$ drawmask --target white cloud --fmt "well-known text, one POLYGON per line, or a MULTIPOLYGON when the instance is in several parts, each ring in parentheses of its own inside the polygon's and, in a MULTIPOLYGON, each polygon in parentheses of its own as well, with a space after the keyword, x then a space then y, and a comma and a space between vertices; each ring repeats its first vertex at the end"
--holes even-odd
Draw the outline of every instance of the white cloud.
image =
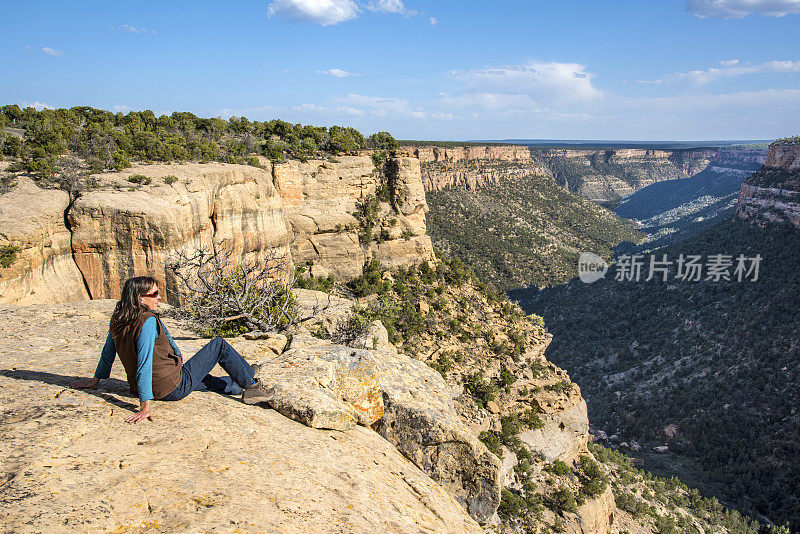
POLYGON ((63 55, 64 54, 60 51, 55 49, 48 46, 42 48, 42 52, 48 55, 55 57, 59 57, 63 55))
POLYGON ((454 118, 453 114, 439 111, 435 112, 428 112, 418 106, 412 106, 406 99, 369 96, 356 94, 350 94, 343 98, 335 99, 340 103, 344 104, 348 107, 360 110, 374 117, 379 117, 383 118, 387 117, 403 119, 411 118, 418 119, 427 119, 450 120, 454 118))
POLYGON ((800 72, 800 61, 784 60, 774 60, 755 65, 743 65, 737 60, 720 61, 721 68, 713 67, 703 70, 696 70, 680 73, 673 73, 656 80, 637 80, 637 83, 652 84, 658 84, 668 82, 688 81, 697 85, 705 85, 716 81, 720 79, 759 73, 777 73, 788 74, 800 72))
POLYGON ((412 16, 417 14, 417 12, 413 10, 408 10, 403 4, 402 0, 378 0, 369 2, 366 7, 368 10, 378 12, 400 14, 406 16, 412 16))
POLYGON ((764 90, 736 92, 732 93, 688 95, 650 98, 618 99, 615 103, 616 109, 627 108, 633 111, 641 109, 650 109, 654 111, 677 113, 678 112, 704 112, 737 109, 735 110, 762 108, 767 108, 779 109, 783 106, 797 108, 800 104, 800 89, 764 89, 764 90))
POLYGON ((687 11, 701 18, 720 18, 724 19, 743 18, 753 14, 776 17, 800 13, 800 0, 687 0, 686 5, 687 11))
POLYGON ((429 21, 431 26, 436 26, 438 23, 438 19, 435 17, 430 17, 429 21))
POLYGON ((114 105, 112 109, 116 112, 122 112, 124 113, 132 110, 132 108, 128 106, 122 105, 114 105))
POLYGON ((345 70, 337 68, 331 68, 321 71, 316 72, 320 74, 324 74, 340 78, 351 76, 358 76, 358 74, 349 72, 345 70))
POLYGON ((338 113, 354 116, 363 116, 366 114, 363 110, 347 106, 340 106, 333 109, 338 113))
POLYGON ((603 93, 592 85, 592 74, 585 71, 585 66, 573 63, 545 62, 532 61, 525 65, 491 68, 452 73, 455 78, 464 81, 475 93, 515 95, 524 95, 533 101, 546 103, 557 102, 589 102, 602 97, 603 93))
POLYGON ((37 111, 41 111, 43 109, 55 109, 54 107, 45 103, 37 101, 31 102, 25 101, 20 102, 20 107, 24 109, 24 108, 31 107, 35 108, 37 111))
POLYGON ((459 108, 469 108, 478 107, 488 111, 499 111, 520 112, 521 110, 534 111, 539 110, 535 101, 526 95, 518 94, 508 94, 496 93, 478 92, 458 95, 440 94, 440 102, 445 106, 459 108))
POLYGON ((358 5, 352 0, 275 0, 269 5, 268 12, 269 16, 277 15, 285 17, 295 22, 311 22, 320 24, 324 26, 333 25, 356 18, 359 12, 358 5))
POLYGON ((156 35, 158 33, 154 30, 148 29, 149 28, 140 27, 138 28, 128 24, 124 24, 111 29, 113 29, 129 33, 139 34, 148 33, 156 35))

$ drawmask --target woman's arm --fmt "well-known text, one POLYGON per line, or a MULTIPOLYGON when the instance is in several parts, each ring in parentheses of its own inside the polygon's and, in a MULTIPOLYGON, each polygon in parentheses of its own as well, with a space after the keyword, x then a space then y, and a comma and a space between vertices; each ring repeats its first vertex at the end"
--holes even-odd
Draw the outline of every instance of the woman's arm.
POLYGON ((153 420, 153 415, 150 402, 153 398, 152 385, 152 371, 153 351, 155 342, 157 335, 157 322, 155 317, 150 317, 144 324, 137 340, 137 365, 136 378, 140 407, 139 411, 124 420, 129 423, 137 423, 145 419, 153 420))
POLYGON ((95 387, 101 379, 108 378, 116 356, 116 348, 112 337, 109 330, 102 352, 100 360, 96 368, 93 378, 83 379, 69 383, 70 387, 79 389, 95 387))

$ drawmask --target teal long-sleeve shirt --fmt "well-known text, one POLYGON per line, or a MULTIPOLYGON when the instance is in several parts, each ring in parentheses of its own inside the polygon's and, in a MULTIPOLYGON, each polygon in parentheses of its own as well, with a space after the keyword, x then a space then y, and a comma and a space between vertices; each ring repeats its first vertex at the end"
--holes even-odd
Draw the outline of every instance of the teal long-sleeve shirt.
MULTIPOLYGON (((136 377, 138 393, 140 402, 153 399, 152 386, 152 372, 153 350, 159 327, 161 327, 176 355, 182 359, 181 353, 170 334, 160 321, 157 321, 155 317, 151 317, 145 322, 137 339, 137 362, 136 377)), ((111 369, 116 355, 116 349, 114 341, 109 330, 94 376, 99 379, 109 378, 111 369)))

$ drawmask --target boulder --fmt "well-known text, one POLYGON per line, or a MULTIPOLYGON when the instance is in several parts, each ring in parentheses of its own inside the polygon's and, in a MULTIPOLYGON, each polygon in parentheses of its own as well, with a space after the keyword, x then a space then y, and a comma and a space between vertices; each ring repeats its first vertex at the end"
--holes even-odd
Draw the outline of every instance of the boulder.
POLYGON ((395 347, 389 342, 387 330, 379 320, 374 320, 368 327, 365 333, 354 341, 352 344, 355 347, 367 349, 377 350, 396 351, 395 347))
POLYGON ((578 512, 575 519, 567 522, 565 531, 569 534, 607 534, 611 533, 615 518, 616 507, 615 502, 611 488, 607 487, 603 493, 595 498, 586 500, 583 504, 578 507, 578 512))
POLYGON ((248 340, 263 340, 265 345, 276 354, 282 354, 286 348, 288 343, 288 339, 285 335, 273 332, 248 332, 243 335, 243 337, 248 340))
POLYGON ((375 367, 368 352, 337 345, 329 345, 309 348, 291 349, 281 355, 261 363, 258 377, 259 385, 256 391, 247 392, 244 399, 247 404, 265 403, 284 415, 313 428, 324 428, 344 431, 352 429, 356 424, 371 425, 383 415, 383 404, 375 367))

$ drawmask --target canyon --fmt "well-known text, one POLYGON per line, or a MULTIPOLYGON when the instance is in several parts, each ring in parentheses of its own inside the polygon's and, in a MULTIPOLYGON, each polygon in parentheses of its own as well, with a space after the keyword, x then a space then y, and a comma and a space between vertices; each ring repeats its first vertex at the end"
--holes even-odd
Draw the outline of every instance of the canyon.
MULTIPOLYGON (((284 388, 269 394, 274 411, 255 406, 240 413, 238 404, 219 396, 206 405, 199 397, 180 405, 158 405, 170 427, 145 431, 140 443, 181 443, 182 447, 142 447, 125 452, 112 445, 134 439, 119 415, 133 406, 118 368, 106 388, 90 394, 63 389, 72 376, 92 373, 114 299, 126 277, 147 273, 157 278, 171 304, 180 304, 181 287, 165 267, 175 253, 225 243, 245 262, 275 250, 287 255, 290 267, 305 266, 314 274, 344 280, 361 273, 365 260, 375 258, 388 268, 438 263, 426 227, 427 204, 418 159, 397 154, 381 167, 368 156, 342 156, 334 160, 290 161, 261 168, 223 163, 154 165, 136 164, 129 170, 92 176, 95 186, 73 200, 63 191, 42 188, 24 174, 0 199, 0 247, 17 250, 10 265, 0 268, 0 303, 3 316, 0 383, 8 413, 25 414, 2 445, 4 456, 16 458, 0 472, 4 484, 20 498, 2 512, 3 522, 21 530, 57 528, 58 523, 78 528, 124 529, 136 524, 174 528, 187 522, 220 529, 230 515, 243 513, 235 497, 238 477, 286 476, 286 484, 253 493, 273 502, 250 519, 294 531, 312 510, 326 505, 357 528, 404 532, 413 526, 443 532, 479 531, 478 524, 501 524, 497 512, 503 490, 521 487, 516 456, 506 448, 501 462, 478 437, 483 432, 500 430, 502 419, 523 407, 540 411, 542 426, 520 434, 520 443, 537 456, 530 475, 544 484, 546 463, 558 460, 573 465, 589 454, 587 405, 566 373, 546 361, 543 354, 551 339, 541 327, 529 326, 523 356, 483 361, 470 356, 459 371, 445 377, 385 340, 358 354, 376 370, 382 407, 372 409, 370 418, 357 417, 337 398, 340 363, 357 354, 352 347, 321 342, 308 334, 313 325, 296 325, 290 346, 257 337, 230 340, 249 361, 271 365, 284 388), (511 368, 519 382, 487 407, 476 406, 460 383, 470 373, 480 372, 493 381, 511 368), (160 488, 175 462, 186 465, 193 481, 187 491, 153 496, 145 508, 139 503, 138 484, 160 488), (381 199, 373 222, 382 239, 362 242, 358 210, 371 195, 381 199), (234 443, 218 443, 219 425, 205 425, 194 441, 186 438, 201 417, 237 422, 234 443), (90 500, 95 519, 88 521, 74 502, 76 489, 88 485, 112 499, 90 500), (49 495, 51 512, 26 520, 45 494, 49 495), (50 432, 65 412, 76 432, 50 432), (367 513, 362 489, 368 487, 376 506, 367 513), (188 467, 198 454, 207 460, 200 471, 188 467), (324 480, 329 491, 314 492, 311 480, 324 480), (99 448, 85 442, 90 435, 104 435, 99 448), (308 364, 323 375, 297 375, 308 364), (353 466, 365 462, 372 466, 365 474, 353 466), (38 339, 34 349, 19 337, 38 339), (87 471, 94 454, 101 464, 87 471), (225 458, 242 458, 243 469, 225 458), (408 513, 393 513, 398 504, 408 513), (97 472, 90 482, 83 474, 97 472)), ((546 511, 543 522, 563 525, 567 532, 612 533, 616 511, 610 487, 562 517, 546 511)), ((488 326, 504 340, 505 318, 525 315, 471 291, 470 320, 488 326)), ((314 316, 330 326, 343 322, 360 302, 344 299, 326 315, 314 316)), ((198 348, 204 341, 178 321, 167 323, 187 350, 198 348)), ((473 356, 490 350, 466 337, 459 349, 473 356)), ((449 297, 453 310, 465 303, 466 287, 449 297)), ((326 294, 297 291, 296 298, 324 302, 326 294)), ((320 531, 336 530, 317 522, 320 531)))
POLYGON ((717 153, 718 149, 697 149, 679 150, 551 148, 531 147, 519 145, 499 145, 501 146, 423 147, 404 147, 405 153, 419 157, 426 192, 440 190, 446 187, 461 187, 471 190, 508 177, 536 174, 549 177, 565 188, 596 202, 616 201, 652 183, 660 181, 690 177, 706 168, 717 153))

